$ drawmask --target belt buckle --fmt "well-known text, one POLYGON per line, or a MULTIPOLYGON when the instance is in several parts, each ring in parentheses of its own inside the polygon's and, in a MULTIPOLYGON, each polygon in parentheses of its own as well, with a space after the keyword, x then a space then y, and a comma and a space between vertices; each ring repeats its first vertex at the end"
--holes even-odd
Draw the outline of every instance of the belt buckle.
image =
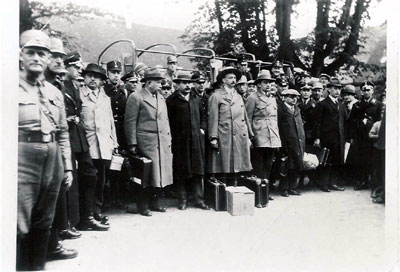
POLYGON ((48 143, 46 142, 51 142, 52 138, 52 134, 42 134, 42 142, 48 143))

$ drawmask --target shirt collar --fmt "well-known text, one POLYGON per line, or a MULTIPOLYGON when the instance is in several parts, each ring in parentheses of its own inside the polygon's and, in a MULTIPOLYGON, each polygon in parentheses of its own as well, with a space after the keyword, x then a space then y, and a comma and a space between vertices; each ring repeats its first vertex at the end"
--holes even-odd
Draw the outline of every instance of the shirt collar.
POLYGON ((338 101, 338 100, 330 95, 329 94, 329 98, 335 103, 339 102, 338 101))

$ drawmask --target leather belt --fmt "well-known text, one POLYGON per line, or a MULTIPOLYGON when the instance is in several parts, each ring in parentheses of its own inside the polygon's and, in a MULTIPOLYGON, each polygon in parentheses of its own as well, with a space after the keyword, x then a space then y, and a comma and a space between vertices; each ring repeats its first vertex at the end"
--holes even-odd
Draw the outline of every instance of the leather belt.
POLYGON ((56 134, 54 133, 45 134, 41 132, 31 132, 24 134, 20 134, 18 137, 19 142, 38 142, 47 143, 56 141, 56 134))

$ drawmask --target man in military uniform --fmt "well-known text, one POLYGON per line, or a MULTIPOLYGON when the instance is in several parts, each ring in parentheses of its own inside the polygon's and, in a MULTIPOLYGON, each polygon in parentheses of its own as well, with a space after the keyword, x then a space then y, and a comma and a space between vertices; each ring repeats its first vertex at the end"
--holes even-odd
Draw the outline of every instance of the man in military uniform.
MULTIPOLYGON (((104 85, 104 91, 111 99, 111 103, 119 148, 119 153, 126 149, 126 143, 124 129, 124 118, 126 102, 129 95, 121 78, 122 64, 118 61, 111 61, 107 63, 107 74, 108 78, 104 85)), ((125 169, 122 171, 109 171, 111 190, 112 205, 118 208, 126 208, 122 201, 123 195, 122 197, 123 188, 125 184, 124 179, 126 178, 125 169)))
POLYGON ((18 193, 17 228, 17 270, 43 270, 45 265, 49 237, 59 191, 62 184, 70 185, 73 179, 72 170, 71 153, 63 95, 59 90, 46 81, 42 81, 44 72, 49 62, 50 50, 50 39, 44 32, 36 30, 29 30, 22 33, 20 37, 20 60, 21 64, 19 88, 18 163, 18 193))
POLYGON ((93 218, 93 203, 94 203, 97 180, 97 170, 93 163, 92 159, 89 152, 89 145, 87 140, 85 131, 83 127, 81 117, 82 105, 82 101, 80 97, 79 80, 81 78, 82 64, 81 55, 77 52, 71 52, 64 58, 64 64, 69 73, 65 81, 63 90, 66 108, 67 119, 68 123, 73 161, 77 161, 77 165, 73 163, 74 178, 77 182, 79 194, 79 203, 71 203, 79 206, 79 218, 73 219, 71 215, 71 226, 84 225, 91 230, 99 230, 108 229, 108 226, 104 226, 93 218))
MULTIPOLYGON (((78 238, 82 235, 77 231, 69 228, 68 210, 70 211, 70 215, 74 214, 75 219, 79 217, 79 209, 73 204, 78 201, 78 199, 76 180, 74 186, 71 191, 71 195, 70 199, 71 206, 68 207, 67 193, 71 188, 73 186, 61 186, 58 197, 54 219, 52 226, 48 249, 48 259, 50 260, 75 258, 78 253, 76 250, 64 248, 60 240, 60 236, 64 239, 74 239, 78 238)), ((46 81, 52 84, 60 90, 63 88, 63 83, 60 79, 60 73, 64 71, 63 57, 66 55, 64 51, 62 41, 55 37, 50 37, 50 61, 44 73, 46 81)))
POLYGON ((312 83, 312 97, 317 103, 323 100, 325 98, 322 96, 324 87, 322 83, 318 81, 316 81, 312 83))
POLYGON ((367 187, 369 177, 370 177, 372 168, 370 156, 373 151, 372 143, 368 136, 373 124, 381 119, 381 115, 383 104, 374 98, 373 97, 375 85, 371 82, 365 82, 361 87, 362 96, 361 100, 353 105, 349 121, 351 124, 350 137, 353 139, 352 148, 354 148, 355 156, 357 158, 356 165, 357 172, 356 173, 354 190, 360 190, 367 187))
POLYGON ((177 77, 174 81, 177 87, 177 92, 168 97, 167 102, 168 113, 170 124, 172 140, 173 163, 174 181, 178 196, 179 202, 178 209, 183 210, 187 208, 187 200, 186 185, 190 184, 193 190, 194 206, 198 208, 208 210, 208 206, 204 204, 203 198, 202 183, 204 172, 204 161, 205 157, 204 142, 204 131, 206 125, 205 113, 201 111, 200 102, 201 97, 190 91, 192 82, 191 75, 187 72, 179 72, 177 77))
POLYGON ((303 86, 302 86, 300 90, 300 98, 298 102, 298 106, 300 109, 301 114, 304 125, 304 129, 306 138, 306 144, 311 145, 312 145, 314 140, 313 137, 313 128, 314 124, 313 121, 315 110, 317 103, 311 96, 312 93, 311 88, 313 88, 309 85, 307 84, 303 86))
POLYGON ((177 57, 172 55, 167 57, 167 72, 165 76, 166 85, 169 86, 169 94, 173 93, 175 89, 175 87, 173 81, 176 77, 178 72, 178 64, 177 57))
POLYGON ((125 86, 126 91, 127 89, 127 93, 128 97, 131 93, 138 91, 140 88, 139 83, 139 79, 137 75, 132 71, 128 73, 121 77, 121 80, 124 82, 125 86))

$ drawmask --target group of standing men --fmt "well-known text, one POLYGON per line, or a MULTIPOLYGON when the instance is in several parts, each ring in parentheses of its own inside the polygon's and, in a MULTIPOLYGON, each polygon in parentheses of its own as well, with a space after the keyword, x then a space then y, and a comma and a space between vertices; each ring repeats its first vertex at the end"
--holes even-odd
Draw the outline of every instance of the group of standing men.
MULTIPOLYGON (((303 173, 303 160, 306 144, 328 147, 330 154, 328 164, 316 173, 309 173, 325 192, 345 189, 337 184, 344 160, 345 141, 352 145, 348 157, 360 158, 372 150, 372 139, 382 142, 382 135, 375 125, 374 137, 369 136, 372 124, 380 119, 382 105, 372 97, 373 84, 367 83, 361 87, 363 98, 359 101, 344 96, 345 104, 341 102, 340 93, 343 86, 337 78, 330 79, 325 86, 318 82, 301 86, 300 93, 294 88, 288 89, 288 79, 267 70, 261 70, 256 79, 248 83, 245 73, 233 67, 224 67, 217 76, 217 81, 206 91, 206 79, 199 73, 193 74, 183 71, 176 71, 177 59, 172 56, 168 58, 169 73, 165 75, 157 68, 148 68, 142 63, 136 64, 133 71, 122 76, 121 62, 115 61, 107 62, 107 70, 91 62, 85 68, 77 51, 66 55, 60 40, 37 30, 30 30, 21 34, 19 101, 17 270, 43 270, 46 260, 75 258, 78 254, 76 250, 63 248, 60 239, 75 239, 81 236, 79 230, 107 231, 110 227, 109 217, 102 215, 104 187, 107 176, 111 179, 114 201, 118 201, 118 193, 125 177, 123 172, 108 171, 113 154, 119 153, 143 156, 152 161, 151 179, 144 181, 137 195, 138 212, 144 216, 152 216, 152 211, 167 212, 158 200, 163 188, 173 184, 179 202, 178 209, 185 210, 188 205, 187 186, 191 185, 195 208, 209 210, 208 204, 204 203, 202 185, 205 175, 212 174, 226 183, 236 184, 240 175, 254 175, 264 179, 278 179, 282 196, 299 195, 298 182, 303 173), (286 177, 273 175, 282 156, 288 157, 288 172, 286 177), (328 95, 324 100, 319 99, 324 87, 328 95), (311 97, 311 89, 315 90, 315 97, 311 97)), ((353 160, 360 167, 356 173, 356 190, 364 187, 371 169, 353 160)), ((356 93, 346 88, 354 98, 356 93)))

